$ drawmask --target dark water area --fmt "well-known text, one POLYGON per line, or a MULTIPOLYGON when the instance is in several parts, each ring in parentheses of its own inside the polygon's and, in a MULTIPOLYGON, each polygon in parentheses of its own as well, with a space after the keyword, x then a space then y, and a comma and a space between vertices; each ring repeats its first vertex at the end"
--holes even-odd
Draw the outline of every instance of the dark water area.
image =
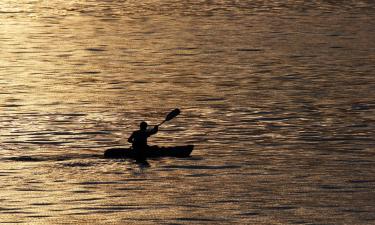
POLYGON ((2 0, 0 7, 0 224, 335 224, 375 224, 375 218, 375 113, 375 3, 371 1, 295 1, 227 0, 211 1, 149 0, 139 1, 89 0, 48 0, 2 0), (161 122, 168 111, 177 107, 182 110, 181 115, 163 125, 158 134, 149 139, 150 143, 165 146, 195 144, 191 158, 171 158, 151 159, 149 168, 140 167, 131 160, 109 160, 102 157, 104 149, 126 145, 127 138, 143 118, 153 125, 161 122))

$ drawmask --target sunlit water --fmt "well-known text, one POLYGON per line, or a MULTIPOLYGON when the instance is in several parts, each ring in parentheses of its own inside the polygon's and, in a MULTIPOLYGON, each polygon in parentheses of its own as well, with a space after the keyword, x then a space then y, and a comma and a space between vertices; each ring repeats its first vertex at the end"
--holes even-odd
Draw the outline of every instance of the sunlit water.
POLYGON ((291 224, 375 224, 375 152, 374 147, 375 113, 375 4, 371 1, 271 1, 135 0, 124 1, 106 0, 1 0, 0 8, 0 223, 11 224, 291 224), (143 118, 153 124, 160 122, 169 111, 177 106, 183 111, 180 116, 162 126, 159 134, 150 139, 151 143, 166 146, 192 144, 196 146, 191 158, 150 160, 151 168, 141 168, 129 160, 107 160, 102 158, 103 151, 109 147, 126 146, 126 139, 143 118))

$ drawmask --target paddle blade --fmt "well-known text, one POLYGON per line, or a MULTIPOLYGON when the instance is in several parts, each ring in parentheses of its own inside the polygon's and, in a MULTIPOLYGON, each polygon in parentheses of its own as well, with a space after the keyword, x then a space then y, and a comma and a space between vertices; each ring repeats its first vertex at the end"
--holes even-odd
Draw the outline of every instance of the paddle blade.
POLYGON ((165 119, 165 121, 168 121, 174 118, 180 114, 181 113, 180 109, 177 108, 175 109, 168 114, 165 119))

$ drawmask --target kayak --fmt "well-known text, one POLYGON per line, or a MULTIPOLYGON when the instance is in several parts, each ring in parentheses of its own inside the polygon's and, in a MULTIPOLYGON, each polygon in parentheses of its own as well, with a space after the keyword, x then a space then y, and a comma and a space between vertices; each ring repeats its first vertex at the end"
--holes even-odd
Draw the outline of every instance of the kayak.
MULTIPOLYGON (((154 146, 150 146, 146 154, 147 158, 168 157, 176 157, 180 158, 189 157, 194 148, 194 145, 187 145, 183 146, 165 147, 154 146)), ((135 151, 131 148, 109 148, 111 149, 107 149, 104 153, 104 158, 135 158, 135 151)))

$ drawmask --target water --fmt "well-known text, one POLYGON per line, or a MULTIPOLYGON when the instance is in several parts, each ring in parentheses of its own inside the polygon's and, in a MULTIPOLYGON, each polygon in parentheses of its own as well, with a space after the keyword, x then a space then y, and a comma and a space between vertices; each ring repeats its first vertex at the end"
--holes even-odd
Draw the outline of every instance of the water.
POLYGON ((371 1, 229 1, 131 0, 127 1, 95 0, 48 0, 3 0, 0 4, 0 144, 0 223, 5 224, 375 224, 374 96, 375 80, 375 4, 371 1), (101 157, 106 148, 126 145, 126 139, 143 118, 153 124, 160 122, 169 111, 177 106, 183 111, 180 116, 162 126, 159 134, 149 140, 154 144, 169 146, 187 144, 196 145, 191 158, 149 160, 151 168, 142 168, 128 160, 106 160, 101 157))

